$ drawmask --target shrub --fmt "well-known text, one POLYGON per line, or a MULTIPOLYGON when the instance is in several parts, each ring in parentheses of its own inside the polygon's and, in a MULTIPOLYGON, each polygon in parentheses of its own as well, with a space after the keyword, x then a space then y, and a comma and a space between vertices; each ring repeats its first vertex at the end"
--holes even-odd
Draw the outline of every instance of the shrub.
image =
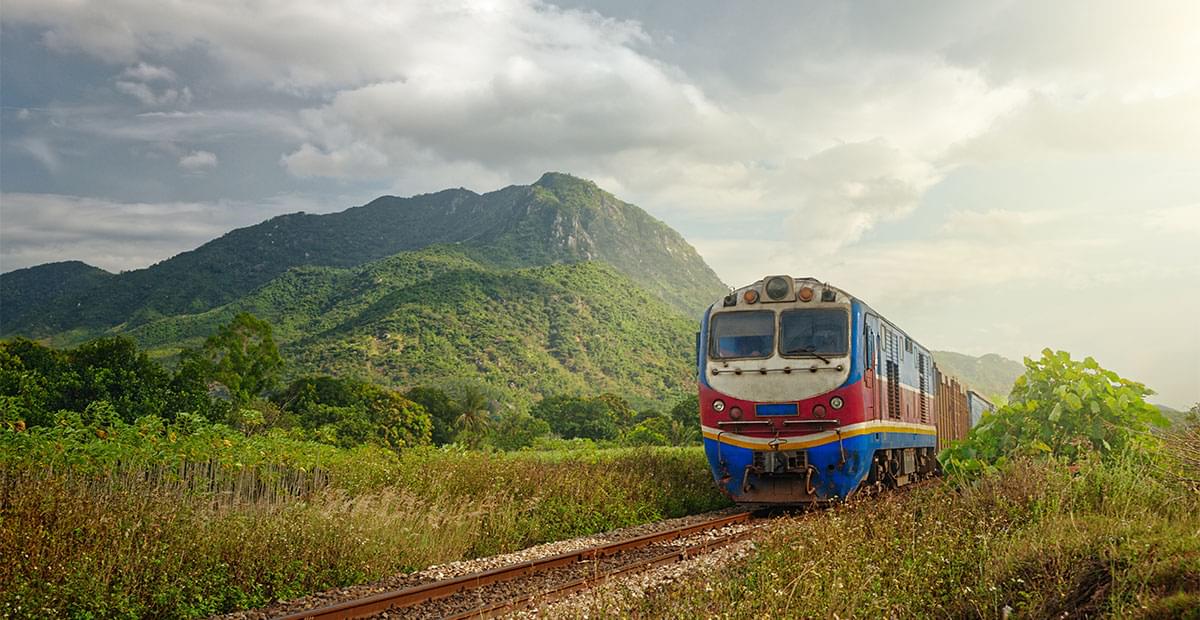
POLYGON ((1045 349, 1041 360, 1025 359, 1026 373, 1017 379, 1006 405, 986 414, 965 440, 944 450, 939 457, 945 470, 952 474, 974 475, 1016 456, 1048 456, 1074 462, 1094 451, 1107 457, 1124 453, 1128 449, 1153 449, 1158 440, 1147 432, 1151 425, 1166 426, 1167 422, 1158 409, 1146 403, 1144 397, 1152 393, 1145 386, 1102 368, 1090 356, 1082 361, 1073 360, 1067 352, 1045 349))

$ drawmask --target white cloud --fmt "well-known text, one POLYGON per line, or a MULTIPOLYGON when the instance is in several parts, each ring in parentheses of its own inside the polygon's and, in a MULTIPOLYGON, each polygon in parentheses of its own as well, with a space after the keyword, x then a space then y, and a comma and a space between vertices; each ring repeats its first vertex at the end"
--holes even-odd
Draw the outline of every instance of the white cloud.
POLYGON ((946 55, 955 62, 979 69, 994 82, 1038 82, 1070 96, 1096 91, 1121 92, 1129 95, 1156 96, 1200 86, 1200 75, 1194 71, 1200 54, 1200 4, 1187 0, 1154 0, 1134 4, 1117 0, 1065 0, 1049 3, 1029 1, 998 3, 987 20, 978 22, 974 31, 967 31, 947 46, 946 55))
POLYGON ((1152 234, 1169 236, 1186 235, 1195 235, 1193 239, 1200 243, 1200 203, 1189 205, 1151 209, 1145 214, 1144 225, 1152 234))
MULTIPOLYGON (((48 49, 87 53, 113 65, 114 89, 130 98, 125 106, 47 105, 19 128, 47 125, 6 139, 53 172, 69 147, 66 130, 120 143, 203 144, 225 156, 223 139, 252 132, 286 145, 263 155, 261 165, 282 166, 307 188, 356 180, 390 183, 398 195, 462 185, 484 191, 560 169, 586 177, 684 228, 723 278, 734 284, 783 270, 833 279, 885 305, 910 324, 982 335, 965 346, 1035 340, 1075 328, 1046 321, 1022 299, 1045 299, 1060 312, 1087 312, 1093 329, 1145 316, 1102 295, 1136 280, 1157 300, 1196 290, 1200 142, 1200 4, 1184 0, 1141 3, 1009 0, 893 6, 871 3, 821 3, 765 9, 657 3, 627 10, 648 20, 643 24, 530 0, 327 3, 311 0, 80 3, 73 0, 8 0, 3 20, 39 28, 48 49), (192 105, 195 68, 204 67, 204 105, 223 92, 237 109, 173 110, 192 105), (675 19, 651 23, 661 10, 675 19)), ((231 166, 206 167, 214 181, 231 166)), ((1179 353, 1161 339, 1153 351, 1179 353)))
POLYGON ((402 77, 339 91, 328 105, 305 113, 309 140, 283 160, 289 171, 299 176, 376 177, 398 169, 476 163, 522 180, 546 169, 560 169, 562 160, 610 157, 641 149, 660 151, 687 150, 708 141, 711 148, 733 143, 729 131, 739 124, 676 72, 631 49, 629 43, 644 36, 634 26, 585 13, 561 11, 534 4, 504 3, 504 11, 425 15, 438 21, 437 30, 451 30, 471 40, 450 51, 416 31, 401 56, 409 61, 402 77))
POLYGON ((202 173, 216 167, 218 163, 218 157, 212 152, 200 150, 196 150, 180 158, 178 164, 180 168, 190 173, 202 173))
POLYGON ((129 67, 122 72, 121 77, 128 78, 140 82, 152 82, 157 81, 172 82, 176 81, 177 77, 174 71, 166 67, 150 65, 144 62, 140 62, 135 65, 129 67))
POLYGON ((115 87, 119 92, 132 96, 144 105, 154 107, 186 106, 192 101, 192 94, 189 87, 178 88, 166 86, 156 90, 153 84, 162 82, 171 83, 176 81, 176 75, 171 69, 140 62, 123 71, 115 83, 115 87))
POLYGON ((25 151, 49 171, 53 173, 59 171, 61 167, 61 161, 57 152, 47 139, 36 136, 32 136, 20 140, 16 143, 25 151))
POLYGON ((119 80, 114 84, 118 91, 133 97, 145 105, 154 107, 185 106, 191 102, 192 96, 190 89, 186 86, 180 89, 172 88, 165 88, 157 92, 149 85, 145 83, 119 80))
POLYGON ((1028 161, 1034 158, 1092 157, 1116 154, 1179 154, 1193 156, 1200 154, 1200 116, 1194 112, 1200 108, 1200 88, 1158 98, 1126 100, 1114 95, 1098 95, 1081 99, 1057 97, 1042 93, 1033 96, 1027 105, 996 118, 988 130, 964 140, 948 151, 945 160, 949 163, 1028 161))
POLYGON ((989 209, 985 211, 967 210, 956 210, 949 213, 941 228, 941 232, 955 238, 977 239, 994 240, 992 239, 1013 240, 1029 237, 1034 231, 1034 227, 1044 226, 1053 222, 1060 221, 1066 217, 1065 212, 1044 210, 1034 211, 1017 211, 1006 209, 989 209))

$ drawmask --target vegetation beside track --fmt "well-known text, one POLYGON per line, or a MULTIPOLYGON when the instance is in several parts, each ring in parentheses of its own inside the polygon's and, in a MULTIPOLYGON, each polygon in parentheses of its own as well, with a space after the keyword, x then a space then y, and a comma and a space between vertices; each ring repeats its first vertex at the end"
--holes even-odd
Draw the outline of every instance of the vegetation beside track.
POLYGON ((726 505, 714 490, 700 448, 653 448, 503 453, 427 448, 400 453, 371 446, 346 449, 274 435, 247 437, 227 427, 205 426, 189 429, 143 420, 140 425, 112 424, 102 438, 88 429, 52 428, 0 431, 0 557, 0 615, 7 617, 196 617, 244 608, 449 561, 509 551, 542 542, 702 511, 726 505))
POLYGON ((1200 495, 1148 461, 1130 457, 1113 462, 1085 461, 1074 473, 1064 465, 1047 462, 1019 461, 960 489, 945 484, 839 507, 815 518, 795 518, 780 524, 749 559, 688 580, 644 601, 637 610, 642 617, 690 618, 697 609, 719 610, 727 618, 792 617, 912 617, 999 618, 1009 606, 1017 618, 1096 617, 1194 618, 1200 603, 1200 495))
POLYGON ((1098 617, 1200 618, 1200 404, 1194 407, 1186 423, 1164 430, 1150 430, 1166 421, 1143 401, 1148 389, 1099 367, 1090 357, 1076 362, 1066 353, 1046 350, 1040 360, 1025 360, 1026 372, 1015 384, 1006 405, 984 417, 967 438, 939 456, 950 476, 946 484, 841 506, 815 518, 797 518, 776 528, 750 559, 683 583, 643 602, 642 617, 689 617, 698 609, 722 610, 722 617, 882 617, 1019 618, 1098 617))

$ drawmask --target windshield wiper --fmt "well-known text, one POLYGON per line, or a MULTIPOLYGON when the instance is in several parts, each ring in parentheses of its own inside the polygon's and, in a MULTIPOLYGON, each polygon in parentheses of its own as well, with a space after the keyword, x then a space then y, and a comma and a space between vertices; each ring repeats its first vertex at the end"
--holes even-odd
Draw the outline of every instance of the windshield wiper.
POLYGON ((792 355, 798 353, 810 354, 828 364, 832 364, 830 360, 815 351, 815 347, 810 346, 789 351, 787 354, 792 355))

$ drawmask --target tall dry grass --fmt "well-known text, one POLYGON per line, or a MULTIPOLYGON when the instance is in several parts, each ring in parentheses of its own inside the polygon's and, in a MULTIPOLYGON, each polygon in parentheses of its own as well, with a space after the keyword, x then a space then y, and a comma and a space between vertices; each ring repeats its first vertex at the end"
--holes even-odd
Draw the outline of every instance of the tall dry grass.
POLYGON ((1130 617, 1167 618, 1200 617, 1200 495, 1175 477, 1163 475, 1156 461, 1131 455, 1112 463, 1086 461, 1076 472, 1053 464, 1020 462, 964 488, 941 486, 874 501, 866 500, 786 522, 762 544, 751 559, 675 586, 632 609, 592 609, 592 616, 612 612, 649 618, 689 618, 698 610, 718 610, 722 618, 796 617, 983 618, 1130 617))
POLYGON ((74 470, 68 467, 6 466, 0 469, 0 591, 0 615, 16 617, 196 617, 243 608, 448 561, 513 550, 536 543, 714 508, 725 503, 713 490, 699 449, 641 449, 569 454, 491 454, 429 450, 401 457, 391 484, 356 493, 330 483, 328 473, 319 468, 293 469, 278 465, 239 469, 212 462, 74 470))

